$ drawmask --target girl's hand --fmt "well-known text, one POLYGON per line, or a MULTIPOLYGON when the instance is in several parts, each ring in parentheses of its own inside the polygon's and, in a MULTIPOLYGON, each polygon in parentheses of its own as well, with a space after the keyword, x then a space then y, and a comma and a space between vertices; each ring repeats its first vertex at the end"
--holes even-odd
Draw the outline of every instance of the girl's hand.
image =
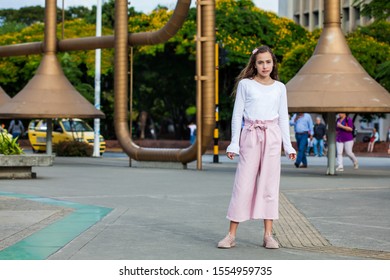
POLYGON ((234 159, 235 155, 235 153, 229 152, 227 152, 227 157, 232 160, 234 159))
POLYGON ((291 153, 290 155, 289 153, 289 159, 292 160, 296 160, 296 154, 295 153, 291 153))

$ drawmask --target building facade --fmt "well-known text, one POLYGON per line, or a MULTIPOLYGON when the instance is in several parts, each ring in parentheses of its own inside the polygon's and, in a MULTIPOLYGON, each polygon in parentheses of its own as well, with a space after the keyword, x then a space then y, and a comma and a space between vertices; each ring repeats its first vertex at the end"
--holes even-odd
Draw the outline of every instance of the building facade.
MULTIPOLYGON (((279 16, 291 18, 297 23, 311 31, 317 28, 323 28, 323 22, 324 0, 279 0, 279 16)), ((359 26, 363 26, 371 23, 371 19, 361 16, 359 8, 355 5, 353 5, 354 0, 341 0, 341 27, 345 33, 351 32, 359 26)), ((365 2, 369 2, 372 0, 365 0, 365 2)))

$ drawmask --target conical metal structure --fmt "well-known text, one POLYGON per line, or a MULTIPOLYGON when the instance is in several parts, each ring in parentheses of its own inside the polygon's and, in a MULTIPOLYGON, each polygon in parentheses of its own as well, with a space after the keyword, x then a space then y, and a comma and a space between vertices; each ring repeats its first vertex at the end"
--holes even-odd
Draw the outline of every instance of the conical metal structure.
POLYGON ((22 90, 14 97, 0 108, 0 117, 5 118, 55 118, 60 117, 65 118, 69 117, 88 118, 101 118, 105 115, 98 110, 77 91, 71 84, 65 76, 55 54, 45 54, 42 59, 41 63, 35 75, 22 90))
POLYGON ((325 0, 324 5, 324 28, 315 50, 312 56, 295 76, 286 85, 288 93, 289 112, 390 112, 390 94, 368 74, 353 56, 348 46, 341 28, 340 11, 340 0, 325 0))
POLYGON ((0 106, 6 103, 11 100, 11 99, 1 87, 0 88, 0 106))
POLYGON ((328 139, 328 158, 327 175, 335 175, 336 133, 336 113, 357 112, 355 113, 372 112, 390 112, 390 94, 368 74, 353 56, 348 46, 341 28, 340 11, 340 0, 324 0, 324 28, 322 32, 318 43, 312 56, 295 76, 286 84, 288 100, 289 112, 326 113, 326 119, 328 127, 327 137, 328 139))
POLYGON ((22 90, 8 102, 0 107, 0 118, 55 118, 59 117, 98 118, 103 118, 104 114, 98 110, 77 91, 71 84, 65 76, 63 72, 56 56, 57 49, 56 26, 56 0, 46 0, 45 11, 45 28, 44 51, 43 57, 40 65, 35 75, 22 90))

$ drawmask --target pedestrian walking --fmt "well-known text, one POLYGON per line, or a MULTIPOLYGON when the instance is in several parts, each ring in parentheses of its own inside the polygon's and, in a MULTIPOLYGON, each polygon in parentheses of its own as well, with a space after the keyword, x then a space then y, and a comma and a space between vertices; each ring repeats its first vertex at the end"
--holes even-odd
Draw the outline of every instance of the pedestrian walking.
POLYGON ((13 120, 15 119, 11 120, 10 125, 8 129, 8 132, 12 134, 13 138, 18 138, 17 141, 22 136, 24 132, 24 128, 23 124, 21 120, 13 120))
POLYGON ((355 155, 352 150, 353 150, 354 141, 353 132, 353 123, 352 119, 348 117, 346 113, 339 113, 339 116, 336 121, 336 142, 337 158, 337 162, 338 166, 335 170, 340 172, 344 171, 343 160, 343 152, 345 151, 346 155, 350 158, 354 165, 354 169, 358 169, 359 165, 358 166, 358 161, 355 155))
POLYGON ((324 142, 326 135, 326 128, 325 124, 323 124, 320 117, 316 117, 316 120, 313 129, 313 143, 314 155, 320 157, 324 156, 324 142))
POLYGON ((187 126, 190 131, 190 144, 194 144, 196 139, 196 131, 197 127, 196 125, 192 120, 188 126, 187 126))
POLYGON ((298 152, 296 160, 294 164, 297 168, 307 168, 308 164, 306 154, 306 149, 308 144, 308 140, 313 134, 313 122, 310 114, 306 113, 298 113, 293 115, 290 121, 290 125, 294 127, 296 142, 297 142, 298 152))
POLYGON ((285 85, 278 81, 278 74, 276 58, 269 46, 262 46, 253 50, 248 62, 237 78, 234 92, 235 100, 231 124, 232 130, 231 142, 227 149, 227 158, 232 159, 239 154, 239 160, 236 171, 232 195, 227 213, 227 218, 230 222, 229 232, 218 244, 218 248, 233 248, 236 244, 235 239, 239 223, 252 219, 262 219, 264 223, 263 247, 268 248, 280 248, 277 242, 272 235, 273 220, 278 219, 279 193, 281 162, 281 149, 282 143, 286 155, 293 161, 296 157, 296 152, 291 145, 289 131, 289 122, 286 89, 285 85), (242 129, 242 121, 244 117, 244 126, 242 129))

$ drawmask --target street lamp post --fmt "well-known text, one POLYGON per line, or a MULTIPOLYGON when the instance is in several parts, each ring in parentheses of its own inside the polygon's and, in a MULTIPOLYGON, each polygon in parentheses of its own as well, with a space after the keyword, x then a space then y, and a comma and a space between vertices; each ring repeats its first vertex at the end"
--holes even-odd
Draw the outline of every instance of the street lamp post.
MULTIPOLYGON (((95 52, 95 108, 100 111, 100 104, 101 82, 101 49, 96 49, 95 52)), ((94 122, 94 148, 93 157, 100 157, 100 119, 95 117, 94 122)), ((102 29, 102 0, 97 0, 96 19, 96 37, 101 37, 102 29)))

